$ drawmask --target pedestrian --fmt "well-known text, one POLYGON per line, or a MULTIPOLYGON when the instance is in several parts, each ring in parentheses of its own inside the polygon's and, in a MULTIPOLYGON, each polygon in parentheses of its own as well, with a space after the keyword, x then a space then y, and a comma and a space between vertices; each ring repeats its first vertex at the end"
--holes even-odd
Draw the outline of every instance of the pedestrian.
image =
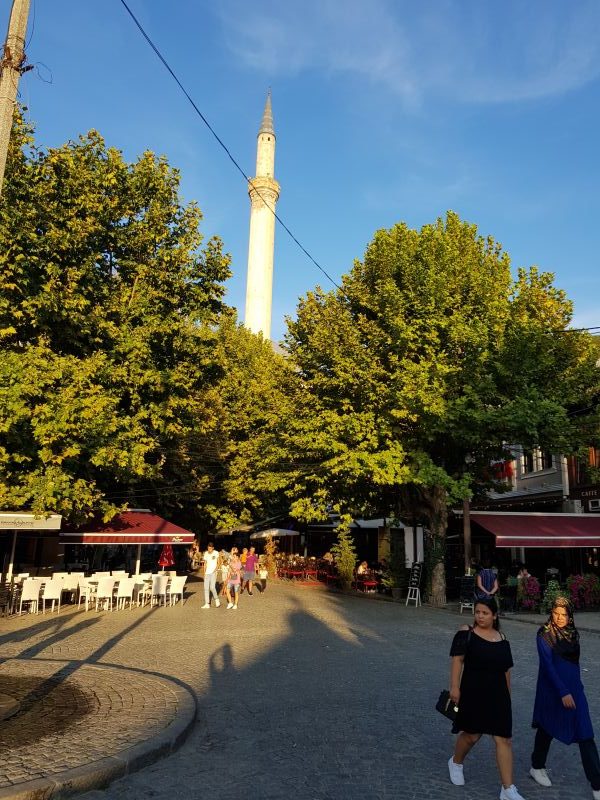
POLYGON ((486 560, 483 567, 478 573, 476 578, 475 599, 487 599, 492 598, 498 592, 499 586, 496 572, 490 567, 489 560, 486 560))
POLYGON ((218 565, 219 574, 220 586, 219 595, 226 596, 226 590, 228 571, 229 554, 225 551, 223 549, 220 553, 219 566, 218 565))
POLYGON ((232 609, 237 610, 241 583, 242 564, 239 556, 237 547, 232 547, 229 561, 226 588, 226 593, 228 602, 227 609, 232 609))
POLYGON ((265 593, 267 586, 267 582, 269 574, 266 564, 262 563, 259 566, 258 573, 260 581, 260 585, 261 593, 265 593))
POLYGON ((212 593, 216 607, 221 606, 217 595, 216 586, 217 572, 219 561, 219 552, 215 550, 214 544, 209 542, 206 550, 203 555, 204 563, 204 598, 205 602, 202 608, 206 609, 210 608, 210 594, 212 593))
POLYGON ((242 593, 245 587, 247 590, 249 595, 252 596, 253 581, 255 580, 256 568, 258 561, 258 557, 255 551, 255 547, 250 547, 246 559, 244 566, 244 582, 242 588, 242 593))
POLYGON ((453 733, 457 733, 454 754, 448 761, 450 780, 455 785, 465 785, 463 763, 472 748, 484 734, 491 735, 495 742, 496 758, 501 780, 500 800, 523 800, 513 782, 512 729, 512 713, 510 689, 510 670, 513 665, 510 643, 501 632, 498 617, 498 607, 494 598, 475 602, 473 626, 463 626, 456 634, 451 646, 450 697, 459 710, 453 726, 453 733))
POLYGON ((198 569, 201 558, 201 554, 198 542, 195 538, 193 542, 190 546, 187 551, 188 567, 188 571, 193 572, 198 569))
POLYGON ((591 785, 594 800, 600 800, 600 762, 589 711, 580 672, 580 649, 579 634, 575 625, 572 605, 567 598, 559 596, 554 601, 548 621, 537 632, 537 645, 539 665, 532 725, 537 729, 531 763, 530 775, 541 786, 550 787, 552 783, 546 771, 546 761, 552 739, 556 739, 566 744, 578 743, 584 772, 591 785))

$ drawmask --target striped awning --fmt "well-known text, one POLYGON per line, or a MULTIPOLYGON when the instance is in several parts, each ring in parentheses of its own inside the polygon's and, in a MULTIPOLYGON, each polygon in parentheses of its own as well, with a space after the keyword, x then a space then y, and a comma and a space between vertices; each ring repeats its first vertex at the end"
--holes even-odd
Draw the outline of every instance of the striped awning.
POLYGON ((557 548, 600 547, 600 515, 586 514, 547 513, 535 512, 528 513, 508 512, 487 512, 471 511, 472 521, 483 527, 496 537, 496 547, 557 548))
POLYGON ((60 536, 66 544, 110 545, 119 544, 123 545, 154 544, 190 544, 194 542, 195 534, 149 511, 137 510, 122 512, 111 519, 108 523, 96 522, 89 523, 76 530, 67 530, 61 531, 60 536))

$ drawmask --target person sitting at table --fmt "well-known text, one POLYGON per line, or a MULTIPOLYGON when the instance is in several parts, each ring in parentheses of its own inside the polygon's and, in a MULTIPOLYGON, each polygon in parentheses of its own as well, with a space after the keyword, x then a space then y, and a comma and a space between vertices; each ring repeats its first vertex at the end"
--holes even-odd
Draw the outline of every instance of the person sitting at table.
POLYGON ((368 570, 368 562, 366 561, 362 561, 359 565, 357 569, 357 575, 363 575, 367 574, 368 570))

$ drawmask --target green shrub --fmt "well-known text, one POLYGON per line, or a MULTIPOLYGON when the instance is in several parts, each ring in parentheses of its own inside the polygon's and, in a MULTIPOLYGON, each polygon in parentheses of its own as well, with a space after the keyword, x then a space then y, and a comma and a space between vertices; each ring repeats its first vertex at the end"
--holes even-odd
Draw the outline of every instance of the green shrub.
POLYGON ((354 572, 357 560, 355 551, 354 540, 350 533, 350 527, 351 518, 344 514, 340 519, 336 543, 330 548, 334 556, 341 589, 347 590, 351 588, 354 578, 354 572))
POLYGON ((541 604, 542 610, 549 613, 553 606, 556 597, 560 596, 565 594, 565 590, 562 589, 558 581, 554 580, 550 580, 546 587, 541 604))

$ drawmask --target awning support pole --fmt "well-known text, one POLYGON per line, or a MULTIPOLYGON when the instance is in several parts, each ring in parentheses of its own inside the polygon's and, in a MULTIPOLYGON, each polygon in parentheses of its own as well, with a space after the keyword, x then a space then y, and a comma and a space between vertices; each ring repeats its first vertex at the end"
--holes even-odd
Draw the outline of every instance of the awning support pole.
POLYGON ((141 544, 138 544, 137 547, 136 561, 135 570, 135 575, 139 575, 140 573, 141 561, 141 544))
POLYGON ((14 565, 14 561, 16 546, 17 530, 14 530, 11 551, 8 568, 6 576, 6 581, 8 584, 12 580, 12 576, 14 565))

